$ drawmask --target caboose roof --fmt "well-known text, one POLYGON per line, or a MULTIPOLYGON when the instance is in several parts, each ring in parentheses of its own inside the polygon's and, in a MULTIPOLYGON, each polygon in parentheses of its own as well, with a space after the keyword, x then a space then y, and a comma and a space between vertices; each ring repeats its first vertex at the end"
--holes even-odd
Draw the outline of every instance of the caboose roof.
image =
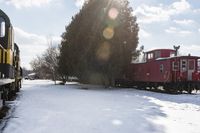
POLYGON ((181 58, 188 59, 188 58, 192 59, 190 58, 195 59, 200 59, 200 57, 198 56, 191 56, 187 55, 189 56, 177 56, 171 57, 159 58, 155 59, 158 60, 163 60, 170 59, 181 58))
POLYGON ((153 49, 155 50, 150 50, 144 53, 148 53, 158 51, 170 51, 175 52, 175 50, 173 49, 153 49))

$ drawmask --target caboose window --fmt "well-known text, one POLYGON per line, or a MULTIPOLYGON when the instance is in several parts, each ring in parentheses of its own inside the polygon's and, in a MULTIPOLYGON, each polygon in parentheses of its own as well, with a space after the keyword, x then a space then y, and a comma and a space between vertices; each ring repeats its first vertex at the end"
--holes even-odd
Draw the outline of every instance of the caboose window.
POLYGON ((179 62, 173 62, 172 66, 173 70, 174 71, 178 71, 179 69, 179 62))
POLYGON ((197 66, 198 64, 198 69, 197 67, 199 73, 200 71, 200 59, 198 59, 197 64, 198 62, 197 66))
POLYGON ((175 53, 174 52, 170 52, 170 57, 174 57, 175 55, 175 53))
POLYGON ((162 63, 160 66, 160 72, 162 73, 164 70, 164 65, 162 63))
POLYGON ((186 60, 182 60, 181 63, 181 65, 182 71, 186 71, 187 69, 187 64, 186 60))
POLYGON ((189 60, 188 63, 189 70, 194 70, 195 68, 195 61, 193 60, 189 60))
POLYGON ((161 53, 160 51, 155 51, 155 58, 159 58, 160 57, 161 53))
POLYGON ((5 35, 5 22, 3 18, 1 16, 0 19, 0 37, 4 37, 5 35))
POLYGON ((148 59, 153 59, 153 53, 148 53, 148 59))

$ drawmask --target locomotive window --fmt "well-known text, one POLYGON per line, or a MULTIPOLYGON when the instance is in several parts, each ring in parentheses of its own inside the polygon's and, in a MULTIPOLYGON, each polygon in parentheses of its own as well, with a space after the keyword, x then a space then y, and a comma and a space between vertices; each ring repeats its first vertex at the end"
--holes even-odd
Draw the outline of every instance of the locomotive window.
POLYGON ((5 35, 5 22, 3 18, 1 16, 0 19, 0 37, 4 37, 5 35))
POLYGON ((173 70, 174 71, 178 71, 179 69, 179 62, 173 62, 173 65, 172 63, 173 66, 172 65, 173 70))
POLYGON ((164 65, 162 63, 160 66, 160 72, 162 73, 164 70, 164 65))

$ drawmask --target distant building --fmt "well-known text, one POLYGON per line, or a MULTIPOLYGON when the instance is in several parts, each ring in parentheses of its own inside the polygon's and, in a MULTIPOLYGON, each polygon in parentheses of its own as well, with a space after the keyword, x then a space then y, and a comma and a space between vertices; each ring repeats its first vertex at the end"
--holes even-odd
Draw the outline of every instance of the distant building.
POLYGON ((29 73, 31 74, 27 74, 29 75, 25 77, 25 79, 34 80, 34 79, 38 79, 38 77, 36 73, 29 73))

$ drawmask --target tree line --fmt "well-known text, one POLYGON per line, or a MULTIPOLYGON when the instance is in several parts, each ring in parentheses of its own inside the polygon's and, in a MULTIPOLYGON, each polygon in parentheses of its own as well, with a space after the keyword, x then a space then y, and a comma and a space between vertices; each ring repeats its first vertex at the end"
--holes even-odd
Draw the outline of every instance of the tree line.
POLYGON ((65 82, 67 81, 69 76, 74 76, 78 78, 80 82, 85 83, 98 84, 102 84, 107 86, 114 85, 114 79, 123 77, 129 64, 134 56, 138 56, 139 53, 136 49, 138 45, 138 36, 139 28, 134 15, 133 17, 133 10, 130 6, 128 0, 89 0, 84 3, 82 8, 76 15, 72 17, 72 21, 65 27, 65 31, 62 35, 62 40, 60 45, 58 49, 50 47, 46 51, 41 57, 38 57, 31 62, 31 65, 35 71, 44 75, 44 71, 50 71, 45 73, 49 73, 53 79, 60 78, 65 82))

